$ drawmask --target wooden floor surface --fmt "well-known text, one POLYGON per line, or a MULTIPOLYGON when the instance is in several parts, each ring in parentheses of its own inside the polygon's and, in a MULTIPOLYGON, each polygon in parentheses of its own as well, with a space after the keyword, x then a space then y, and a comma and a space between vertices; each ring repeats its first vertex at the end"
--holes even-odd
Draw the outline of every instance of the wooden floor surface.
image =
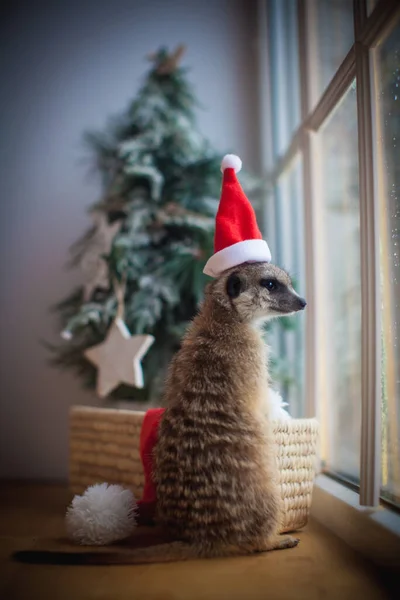
POLYGON ((214 600, 308 599, 370 600, 395 597, 386 590, 384 578, 370 565, 366 563, 337 538, 316 523, 311 523, 299 535, 301 542, 297 548, 247 557, 193 561, 184 563, 104 567, 90 566, 43 566, 19 564, 10 560, 10 555, 17 550, 33 548, 41 538, 56 539, 63 536, 63 516, 71 495, 61 486, 16 484, 2 484, 0 490, 0 600, 128 600, 214 600))

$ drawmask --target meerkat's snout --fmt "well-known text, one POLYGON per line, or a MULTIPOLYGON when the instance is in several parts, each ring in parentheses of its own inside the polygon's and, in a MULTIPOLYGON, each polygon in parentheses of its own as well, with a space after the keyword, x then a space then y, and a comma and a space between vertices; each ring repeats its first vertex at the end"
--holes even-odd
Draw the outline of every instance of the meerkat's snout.
POLYGON ((271 317, 291 314, 304 309, 307 304, 306 300, 297 294, 293 288, 291 281, 287 273, 280 269, 274 266, 275 273, 273 277, 261 278, 260 285, 267 292, 262 292, 260 296, 266 312, 266 317, 271 317))
POLYGON ((307 304, 306 300, 298 295, 295 291, 294 294, 294 298, 293 302, 294 304, 293 311, 291 312, 296 312, 302 310, 304 310, 307 304))

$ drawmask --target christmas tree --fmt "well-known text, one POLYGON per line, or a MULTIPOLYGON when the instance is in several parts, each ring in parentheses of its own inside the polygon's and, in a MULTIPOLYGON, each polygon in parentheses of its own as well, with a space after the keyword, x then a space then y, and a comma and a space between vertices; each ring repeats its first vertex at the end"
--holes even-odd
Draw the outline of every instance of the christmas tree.
MULTIPOLYGON (((90 133, 86 138, 94 157, 94 167, 101 177, 102 191, 100 200, 90 210, 95 225, 71 248, 71 266, 81 266, 86 276, 85 284, 56 306, 66 343, 53 348, 55 365, 75 370, 87 386, 95 386, 97 368, 84 356, 88 349, 104 340, 122 306, 117 297, 122 292, 123 319, 130 334, 151 334, 156 339, 143 361, 145 387, 140 390, 122 385, 113 391, 113 396, 155 401, 160 393, 169 361, 179 346, 181 337, 201 302, 207 277, 203 273, 205 262, 213 252, 214 219, 218 204, 221 181, 220 165, 221 155, 213 150, 197 129, 194 112, 197 104, 185 70, 179 65, 184 49, 180 46, 173 54, 163 48, 150 57, 152 66, 139 92, 123 114, 110 122, 104 133, 90 133)), ((253 180, 246 175, 241 181, 246 189, 253 187, 253 180)))

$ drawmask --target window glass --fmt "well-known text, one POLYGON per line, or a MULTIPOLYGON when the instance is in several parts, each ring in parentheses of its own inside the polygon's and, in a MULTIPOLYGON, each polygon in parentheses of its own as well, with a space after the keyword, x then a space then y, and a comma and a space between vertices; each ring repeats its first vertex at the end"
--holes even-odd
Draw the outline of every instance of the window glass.
POLYGON ((354 481, 359 479, 361 404, 361 330, 360 233, 358 166, 357 118, 356 88, 354 82, 330 117, 323 125, 317 136, 314 157, 319 177, 316 198, 317 202, 318 256, 319 266, 317 283, 321 317, 317 350, 320 354, 322 364, 320 399, 324 404, 324 419, 327 429, 327 439, 323 440, 326 451, 326 464, 328 469, 354 481))
POLYGON ((378 0, 367 0, 367 15, 369 16, 372 12, 376 5, 378 0))
POLYGON ((270 60, 270 80, 272 115, 271 124, 273 147, 275 157, 283 155, 290 143, 291 137, 300 122, 299 69, 298 42, 298 23, 297 2, 290 0, 271 0, 268 4, 268 33, 270 60))
MULTIPOLYGON (((303 202, 302 187, 302 163, 299 156, 281 177, 275 190, 275 204, 274 208, 276 233, 273 251, 273 262, 287 270, 291 275, 294 287, 300 295, 305 296, 306 283, 305 279, 304 260, 303 202)), ((270 324, 270 335, 268 339, 272 347, 271 362, 271 369, 276 388, 280 391, 284 399, 289 405, 289 412, 294 417, 304 416, 305 340, 305 322, 306 314, 302 312, 289 317, 277 319, 270 324)))
POLYGON ((353 0, 309 0, 307 4, 309 20, 309 56, 310 60, 309 69, 310 91, 312 107, 316 105, 340 65, 349 51, 354 41, 353 0))
POLYGON ((382 496, 400 505, 400 24, 393 32, 375 52, 374 59, 377 119, 376 117, 377 169, 377 196, 380 202, 380 262, 382 305, 382 447, 382 496))

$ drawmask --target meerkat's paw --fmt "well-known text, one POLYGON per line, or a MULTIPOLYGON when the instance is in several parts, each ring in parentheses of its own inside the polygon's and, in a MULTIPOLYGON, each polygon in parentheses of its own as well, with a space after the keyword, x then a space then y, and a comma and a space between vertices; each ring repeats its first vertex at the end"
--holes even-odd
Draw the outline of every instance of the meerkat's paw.
POLYGON ((290 536, 286 536, 282 537, 280 535, 277 539, 277 545, 274 547, 277 549, 281 549, 292 548, 298 545, 300 541, 300 539, 295 537, 290 536))
POLYGON ((265 552, 273 550, 278 550, 283 549, 292 548, 298 545, 301 539, 290 536, 282 536, 278 535, 272 538, 264 540, 256 544, 255 543, 254 552, 265 552))

